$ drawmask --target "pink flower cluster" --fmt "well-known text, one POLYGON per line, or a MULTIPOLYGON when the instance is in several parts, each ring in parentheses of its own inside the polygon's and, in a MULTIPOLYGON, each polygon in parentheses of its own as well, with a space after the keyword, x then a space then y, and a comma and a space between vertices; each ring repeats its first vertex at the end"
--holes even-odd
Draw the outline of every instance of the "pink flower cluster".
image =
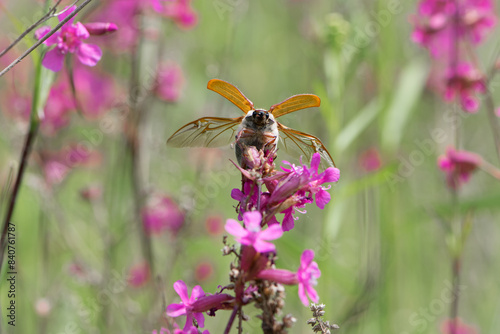
POLYGON ((482 158, 478 155, 472 152, 455 150, 452 146, 447 149, 446 155, 439 157, 438 161, 438 165, 441 170, 445 172, 448 186, 452 189, 457 190, 465 183, 469 181, 472 173, 482 164, 482 158))
POLYGON ((148 200, 141 213, 143 225, 146 232, 151 235, 159 234, 166 230, 170 231, 175 235, 183 225, 185 218, 185 214, 174 200, 168 196, 161 194, 153 194, 148 200))
POLYGON ((446 0, 423 0, 419 2, 418 15, 412 18, 415 28, 412 35, 412 41, 428 49, 433 57, 440 61, 445 63, 445 70, 442 74, 443 90, 444 97, 448 102, 457 98, 460 102, 463 109, 468 112, 476 112, 479 108, 478 94, 485 93, 485 79, 483 74, 476 68, 474 59, 469 62, 466 50, 483 41, 485 37, 495 26, 497 21, 492 0, 466 0, 462 1, 446 0))
MULTIPOLYGON (((278 212, 284 214, 282 225, 283 231, 289 231, 294 228, 294 223, 298 218, 294 216, 295 212, 305 213, 306 211, 302 210, 306 204, 315 202, 320 209, 323 209, 330 200, 330 194, 326 191, 330 188, 322 186, 325 183, 337 182, 340 177, 340 171, 334 167, 329 167, 324 171, 319 173, 318 169, 320 164, 320 153, 315 153, 312 158, 310 167, 305 165, 297 166, 285 161, 289 168, 282 168, 283 172, 277 172, 262 179, 268 190, 260 194, 254 181, 254 177, 247 171, 240 168, 240 170, 246 178, 244 183, 243 190, 233 189, 231 197, 239 202, 240 220, 244 212, 258 210, 264 214, 264 222, 272 225, 278 223, 275 216, 278 212)), ((250 150, 250 154, 256 155, 260 154, 255 150, 250 150)))
POLYGON ((302 254, 297 272, 276 268, 275 263, 276 247, 271 241, 281 238, 285 231, 292 230, 294 223, 294 212, 308 203, 314 202, 322 210, 331 198, 323 184, 339 180, 339 169, 330 166, 322 172, 319 171, 321 157, 319 153, 313 155, 310 166, 303 164, 299 166, 284 162, 288 166, 280 171, 274 170, 275 151, 258 151, 253 147, 248 147, 243 154, 244 168, 237 166, 243 177, 243 189, 233 189, 231 196, 239 201, 239 215, 244 224, 229 218, 225 225, 225 229, 241 246, 238 252, 235 246, 225 246, 224 254, 236 253, 238 260, 231 272, 231 285, 219 286, 220 291, 213 295, 206 295, 200 286, 195 286, 189 298, 186 285, 183 281, 177 281, 173 287, 180 297, 181 303, 170 304, 167 308, 167 315, 173 317, 186 315, 186 322, 183 331, 188 334, 195 324, 199 329, 204 327, 204 311, 213 316, 218 309, 234 310, 250 303, 256 303, 256 307, 263 308, 266 298, 272 298, 271 303, 277 303, 282 296, 278 293, 280 284, 289 285, 298 285, 298 294, 302 303, 307 307, 310 299, 317 304, 319 297, 315 289, 321 273, 314 259, 314 251, 306 249, 302 254), (274 297, 264 296, 264 286, 276 287, 274 297), (275 217, 279 212, 285 215, 282 226, 275 217), (225 290, 234 290, 234 296, 221 292, 225 290), (264 192, 257 186, 258 182, 268 189, 264 192))

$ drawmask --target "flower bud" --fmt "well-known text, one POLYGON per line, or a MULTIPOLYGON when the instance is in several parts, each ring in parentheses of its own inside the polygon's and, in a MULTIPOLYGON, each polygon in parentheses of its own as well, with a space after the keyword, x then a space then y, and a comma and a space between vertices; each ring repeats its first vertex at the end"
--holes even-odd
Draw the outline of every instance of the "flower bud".
POLYGON ((94 35, 98 36, 103 35, 114 32, 119 29, 118 28, 115 23, 105 22, 90 22, 92 23, 88 23, 84 24, 85 27, 90 35, 94 35))

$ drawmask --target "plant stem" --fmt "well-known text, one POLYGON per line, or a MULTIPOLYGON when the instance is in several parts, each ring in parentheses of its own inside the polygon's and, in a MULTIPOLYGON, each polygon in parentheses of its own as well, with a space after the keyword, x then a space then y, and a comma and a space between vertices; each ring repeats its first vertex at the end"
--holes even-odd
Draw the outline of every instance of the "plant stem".
POLYGON ((19 168, 18 168, 14 185, 9 199, 7 211, 4 219, 3 224, 2 232, 0 242, 0 270, 2 267, 6 245, 7 244, 6 239, 7 234, 9 225, 14 211, 17 198, 18 194, 22 181, 23 176, 27 165, 28 159, 30 153, 39 128, 39 122, 33 122, 26 136, 20 160, 19 168))
POLYGON ((237 305, 235 305, 232 312, 227 325, 225 329, 224 334, 229 334, 230 331, 233 323, 235 319, 238 312, 239 306, 237 305))

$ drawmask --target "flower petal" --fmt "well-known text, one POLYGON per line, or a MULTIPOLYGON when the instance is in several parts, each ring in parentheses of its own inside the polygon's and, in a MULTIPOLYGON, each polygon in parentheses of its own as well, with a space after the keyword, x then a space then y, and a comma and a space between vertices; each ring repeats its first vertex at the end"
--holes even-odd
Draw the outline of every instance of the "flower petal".
POLYGON ((325 205, 330 201, 331 197, 331 195, 326 191, 322 189, 320 189, 318 193, 317 193, 315 197, 316 201, 316 205, 321 209, 324 209, 325 205))
POLYGON ((204 326, 204 317, 203 313, 194 313, 193 315, 196 320, 197 320, 199 327, 203 328, 204 326))
POLYGON ((95 66, 102 56, 102 52, 101 50, 97 45, 82 43, 79 47, 77 53, 78 58, 81 63, 88 66, 95 66))
POLYGON ((54 48, 46 53, 42 61, 42 65, 48 69, 52 71, 57 72, 61 70, 63 66, 64 61, 64 57, 65 55, 60 52, 58 48, 54 48))
POLYGON ((314 153, 311 160, 311 170, 315 171, 317 174, 319 166, 321 159, 321 157, 319 153, 314 153))
POLYGON ((232 235, 238 237, 242 237, 246 236, 248 232, 235 220, 231 219, 228 219, 225 226, 225 230, 232 235))
POLYGON ((281 226, 277 224, 269 226, 266 230, 260 232, 259 235, 259 239, 264 240, 274 240, 280 238, 283 234, 283 230, 281 226))
MULTIPOLYGON (((61 22, 72 13, 76 10, 76 6, 74 4, 73 6, 69 6, 64 9, 58 16, 59 21, 61 22)), ((74 18, 73 16, 66 24, 67 25, 72 24, 74 18)))
POLYGON ((309 301, 304 290, 304 285, 300 283, 299 282, 298 289, 298 294, 300 299, 303 304, 303 305, 307 307, 309 305, 309 301))
POLYGON ((252 211, 248 212, 245 212, 243 217, 245 226, 248 228, 246 229, 255 230, 260 230, 260 224, 262 220, 262 214, 258 211, 252 211))
POLYGON ((186 313, 186 306, 183 304, 169 304, 166 310, 167 315, 171 317, 176 317, 187 314, 186 313))
POLYGON ((89 38, 90 35, 87 29, 82 23, 78 22, 74 25, 76 28, 75 32, 77 37, 80 39, 85 39, 89 38))
POLYGON ((315 303, 316 303, 319 301, 319 297, 315 289, 310 285, 306 285, 305 287, 306 291, 307 294, 310 299, 315 303))
MULTIPOLYGON (((51 29, 51 27, 49 26, 43 26, 39 28, 35 31, 35 37, 38 41, 39 40, 47 34, 51 29)), ((49 45, 51 44, 47 44, 45 45, 49 45)), ((44 42, 47 43, 47 41, 44 42)))
POLYGON ((315 254, 313 250, 307 249, 302 253, 300 262, 302 268, 307 268, 305 267, 309 266, 313 259, 315 254))
POLYGON ((197 299, 200 297, 206 296, 201 286, 198 285, 193 288, 191 293, 190 304, 191 304, 197 299))
POLYGON ((260 253, 264 253, 273 251, 276 249, 274 244, 264 241, 257 239, 253 244, 254 249, 258 252, 260 253))
POLYGON ((189 299, 187 287, 185 283, 181 280, 179 280, 175 282, 173 286, 175 291, 177 292, 181 299, 184 304, 187 305, 189 304, 189 299))

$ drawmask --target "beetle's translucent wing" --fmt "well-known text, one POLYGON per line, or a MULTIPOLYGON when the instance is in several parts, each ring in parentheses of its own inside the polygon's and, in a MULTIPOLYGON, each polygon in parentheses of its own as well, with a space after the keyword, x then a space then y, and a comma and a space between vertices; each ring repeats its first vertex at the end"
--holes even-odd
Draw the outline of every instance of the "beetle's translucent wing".
POLYGON ((201 118, 185 125, 175 132, 167 141, 167 145, 175 147, 217 147, 227 145, 234 141, 237 129, 242 122, 243 116, 238 118, 230 118, 208 117, 201 118))
POLYGON ((297 157, 303 156, 303 163, 306 158, 309 164, 314 153, 319 153, 321 157, 321 161, 320 166, 323 170, 329 167, 335 166, 334 161, 325 147, 317 137, 289 128, 279 123, 278 124, 278 128, 280 132, 280 136, 279 143, 284 150, 291 155, 297 157))

